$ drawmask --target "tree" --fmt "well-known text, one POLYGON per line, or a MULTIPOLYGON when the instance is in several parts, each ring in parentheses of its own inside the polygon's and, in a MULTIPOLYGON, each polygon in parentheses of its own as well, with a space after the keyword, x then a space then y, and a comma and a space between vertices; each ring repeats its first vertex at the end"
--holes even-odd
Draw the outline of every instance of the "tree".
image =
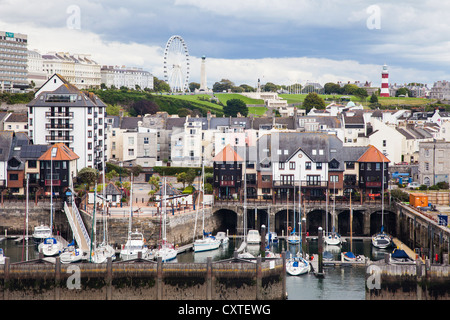
POLYGON ((263 91, 268 92, 275 92, 277 91, 277 87, 274 83, 268 82, 263 86, 263 91))
POLYGON ((305 109, 307 113, 314 107, 314 108, 319 109, 324 109, 325 107, 325 102, 317 93, 313 92, 310 92, 305 98, 304 103, 303 101, 303 106, 305 109))
POLYGON ((186 172, 181 172, 176 175, 177 177, 177 182, 179 182, 183 183, 183 189, 185 188, 186 180, 186 172))
POLYGON ((353 84, 345 84, 343 88, 343 92, 344 94, 353 95, 354 93, 358 88, 359 87, 353 84))
POLYGON ((368 95, 367 91, 365 91, 367 90, 363 88, 359 88, 355 90, 353 94, 357 97, 362 101, 366 99, 368 95))
POLYGON ((240 87, 243 88, 244 92, 254 92, 255 90, 254 88, 246 84, 241 84, 240 87))
POLYGON ((213 86, 213 91, 216 92, 221 92, 229 90, 227 89, 231 89, 235 86, 233 82, 227 79, 223 79, 219 82, 215 82, 213 86))
POLYGON ((135 112, 130 112, 131 114, 136 116, 140 115, 151 114, 155 114, 159 111, 160 111, 159 105, 153 101, 152 101, 144 99, 136 101, 132 104, 131 109, 130 111, 134 111, 135 112))
POLYGON ((191 168, 186 172, 185 179, 185 183, 187 183, 189 187, 190 186, 192 185, 197 175, 196 172, 196 170, 192 168, 191 168))
POLYGON ((160 177, 158 176, 151 176, 148 182, 151 186, 152 190, 149 191, 148 194, 149 195, 153 198, 155 193, 159 191, 160 187, 160 177))
POLYGON ((190 117, 192 114, 192 110, 185 108, 182 108, 178 109, 178 116, 181 117, 185 117, 189 115, 190 117))
POLYGON ((190 84, 189 82, 189 88, 191 92, 194 92, 195 90, 200 88, 200 84, 195 82, 191 82, 190 84))
POLYGON ((411 95, 411 91, 408 89, 403 87, 403 88, 398 89, 395 96, 398 97, 401 95, 403 96, 407 96, 410 97, 411 95))
POLYGON ((340 86, 338 84, 329 82, 324 85, 324 93, 327 94, 339 93, 340 89, 340 86))
POLYGON ((157 92, 168 92, 170 91, 170 87, 168 83, 163 80, 160 80, 156 77, 154 77, 154 91, 157 92))
POLYGON ((375 93, 372 93, 370 100, 370 102, 371 104, 378 103, 378 98, 375 93))
POLYGON ((77 176, 77 180, 81 183, 87 184, 89 189, 91 184, 95 183, 95 182, 97 178, 97 170, 93 168, 85 167, 78 172, 77 176))
POLYGON ((239 99, 229 99, 231 100, 227 100, 226 104, 227 105, 223 107, 223 111, 225 115, 225 116, 229 116, 236 117, 238 112, 239 113, 243 116, 247 116, 248 114, 248 108, 245 103, 245 102, 239 99))

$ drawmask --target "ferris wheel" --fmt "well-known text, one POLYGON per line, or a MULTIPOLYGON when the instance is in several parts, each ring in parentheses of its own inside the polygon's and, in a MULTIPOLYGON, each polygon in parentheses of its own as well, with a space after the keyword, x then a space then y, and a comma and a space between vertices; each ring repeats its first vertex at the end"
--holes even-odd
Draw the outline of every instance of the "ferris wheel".
POLYGON ((188 80, 189 82, 189 72, 190 66, 188 48, 182 37, 178 35, 173 35, 167 42, 164 52, 164 76, 165 80, 169 85, 172 92, 182 92, 189 91, 188 80))

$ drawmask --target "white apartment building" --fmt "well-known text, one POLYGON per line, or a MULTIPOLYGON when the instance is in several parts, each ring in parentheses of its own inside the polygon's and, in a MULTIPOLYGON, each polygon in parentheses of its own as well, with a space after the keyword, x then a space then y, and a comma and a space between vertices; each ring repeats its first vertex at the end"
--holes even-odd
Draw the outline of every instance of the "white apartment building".
POLYGON ((104 154, 106 136, 105 131, 105 122, 106 106, 98 97, 91 93, 87 94, 83 92, 56 73, 36 92, 35 97, 28 105, 28 134, 35 144, 53 144, 62 142, 80 157, 77 162, 77 170, 87 167, 100 168, 104 154))
POLYGON ((137 68, 121 66, 122 67, 114 66, 101 66, 101 83, 105 84, 108 88, 112 86, 119 88, 124 86, 130 89, 135 89, 137 85, 141 89, 145 89, 147 88, 152 90, 154 85, 153 76, 150 72, 146 71, 141 68, 137 68))
POLYGON ((90 58, 90 55, 82 54, 74 54, 72 55, 66 52, 49 52, 49 53, 42 55, 43 63, 43 71, 47 74, 47 78, 49 78, 55 74, 59 74, 70 83, 80 89, 99 88, 101 83, 101 77, 100 66, 90 58))
POLYGON ((0 91, 13 92, 18 92, 28 87, 27 74, 27 35, 16 33, 0 31, 0 91))
POLYGON ((33 82, 36 88, 40 87, 48 80, 47 73, 43 71, 43 59, 41 54, 36 50, 27 50, 27 62, 28 74, 27 78, 29 83, 33 82))

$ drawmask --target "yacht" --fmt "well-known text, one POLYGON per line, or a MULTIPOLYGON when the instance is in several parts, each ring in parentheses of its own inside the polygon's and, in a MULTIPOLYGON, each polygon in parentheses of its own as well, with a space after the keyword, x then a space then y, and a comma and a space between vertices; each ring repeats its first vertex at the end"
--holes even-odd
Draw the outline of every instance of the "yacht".
POLYGON ((57 239, 53 237, 51 237, 44 239, 44 240, 39 246, 39 251, 42 251, 43 255, 49 257, 58 255, 62 252, 63 248, 61 242, 57 241, 57 239))
POLYGON ((217 233, 215 237, 220 240, 222 245, 225 244, 227 244, 229 242, 229 238, 225 232, 221 231, 217 233))
POLYGON ((32 236, 35 243, 37 245, 41 244, 46 238, 50 238, 52 236, 52 232, 49 226, 41 225, 40 226, 36 226, 34 229, 33 235, 32 236))
POLYGON ((143 259, 148 259, 150 254, 149 248, 145 244, 144 237, 142 233, 137 231, 130 233, 130 234, 126 243, 122 248, 120 252, 120 258, 123 260, 129 260, 138 258, 139 251, 143 259))
POLYGON ((249 230, 247 236, 247 243, 250 244, 259 244, 261 241, 261 237, 258 230, 249 230))

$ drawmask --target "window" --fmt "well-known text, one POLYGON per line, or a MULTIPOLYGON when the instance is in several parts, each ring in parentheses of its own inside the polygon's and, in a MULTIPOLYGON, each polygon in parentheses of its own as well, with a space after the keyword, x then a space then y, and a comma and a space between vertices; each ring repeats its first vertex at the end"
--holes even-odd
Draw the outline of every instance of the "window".
POLYGON ((383 147, 386 147, 386 140, 383 140, 383 147))
POLYGON ((285 163, 284 162, 280 162, 279 164, 279 168, 280 170, 284 170, 285 168, 285 163))
POLYGON ((307 181, 307 185, 320 185, 320 176, 318 175, 307 175, 306 179, 307 181))
POLYGON ((88 107, 88 114, 92 114, 92 107, 88 107))
MULTIPOLYGON (((355 166, 354 162, 346 162, 346 169, 354 169, 355 167, 355 166)), ((363 164, 361 164, 361 169, 364 169, 363 164)))
POLYGON ((92 154, 88 154, 88 161, 92 161, 92 154))
POLYGON ((88 144, 88 150, 92 150, 92 144, 90 141, 88 144))
POLYGON ((335 182, 333 183, 339 182, 339 176, 337 175, 330 175, 330 182, 335 182))
POLYGON ((88 126, 92 126, 92 119, 88 119, 88 126))
POLYGON ((375 169, 376 171, 380 171, 381 169, 381 164, 380 163, 376 163, 375 165, 375 169))
POLYGON ((371 163, 367 163, 366 169, 369 170, 371 170, 371 163))
POLYGON ((112 142, 112 150, 116 150, 116 142, 112 142))
POLYGON ((18 174, 10 174, 9 176, 9 180, 13 181, 17 181, 18 179, 18 174))
POLYGON ((428 171, 429 171, 429 163, 427 162, 425 162, 425 170, 428 171))
POLYGON ((35 160, 28 160, 28 168, 37 168, 37 161, 35 160))
POLYGON ((311 170, 311 162, 309 161, 305 163, 305 169, 307 170, 311 170))
POLYGON ((130 145, 134 145, 134 137, 128 137, 128 144, 130 145))
POLYGON ((67 161, 63 161, 62 164, 62 169, 67 169, 67 161))
POLYGON ((263 194, 267 194, 271 193, 271 189, 269 188, 262 188, 262 192, 263 194))
POLYGON ((134 149, 128 149, 128 155, 130 156, 134 156, 134 149))
POLYGON ((322 163, 321 162, 317 162, 316 165, 316 170, 322 170, 322 163))
POLYGON ((289 162, 289 168, 290 170, 294 170, 295 168, 295 162, 291 162, 293 161, 289 162))
POLYGON ((269 175, 262 175, 261 178, 262 182, 271 182, 271 176, 269 175))
POLYGON ((144 137, 144 144, 149 144, 149 138, 148 137, 144 137))
POLYGON ((92 138, 92 132, 90 129, 88 132, 88 138, 92 138))

